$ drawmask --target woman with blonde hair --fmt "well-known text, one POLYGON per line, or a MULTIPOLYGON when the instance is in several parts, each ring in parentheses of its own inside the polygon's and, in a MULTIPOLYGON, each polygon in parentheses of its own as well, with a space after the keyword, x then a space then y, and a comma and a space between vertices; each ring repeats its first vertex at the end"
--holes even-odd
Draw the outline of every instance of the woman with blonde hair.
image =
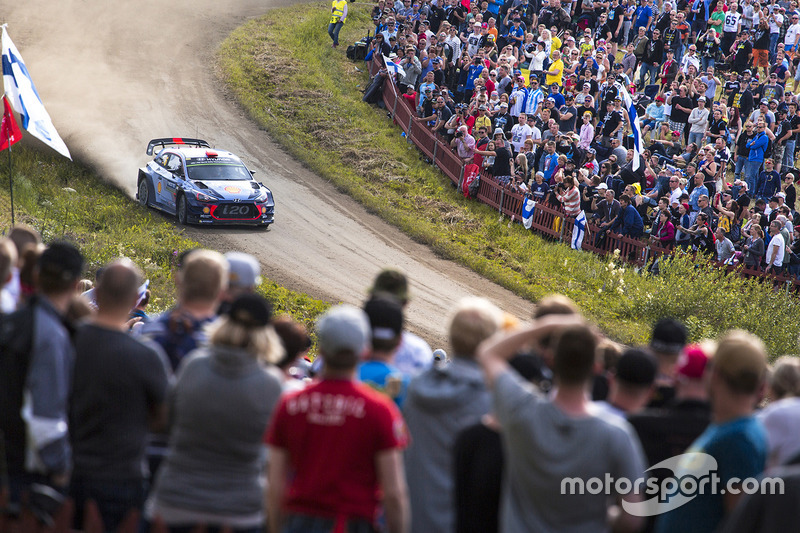
POLYGON ((282 389, 279 373, 272 365, 280 360, 283 354, 281 343, 270 323, 271 307, 262 297, 246 293, 234 300, 228 313, 209 325, 209 346, 192 351, 181 363, 169 402, 171 427, 169 452, 158 472, 153 490, 145 507, 145 516, 149 521, 163 524, 171 531, 188 531, 201 524, 210 528, 228 528, 237 533, 262 531, 264 526, 263 491, 259 476, 264 469, 263 436, 282 389))

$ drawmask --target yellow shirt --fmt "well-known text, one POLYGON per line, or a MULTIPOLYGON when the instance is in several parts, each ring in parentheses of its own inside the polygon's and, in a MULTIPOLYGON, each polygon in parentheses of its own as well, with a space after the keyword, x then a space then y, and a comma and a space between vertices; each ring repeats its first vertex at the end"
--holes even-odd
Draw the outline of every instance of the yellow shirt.
POLYGON ((546 75, 546 84, 550 85, 554 83, 558 83, 561 87, 563 84, 563 73, 564 65, 563 60, 559 59, 556 61, 552 62, 548 69, 550 71, 560 70, 559 75, 546 75))
POLYGON ((560 50, 562 46, 562 42, 559 37, 553 35, 552 37, 551 35, 551 58, 554 51, 559 50, 560 50))

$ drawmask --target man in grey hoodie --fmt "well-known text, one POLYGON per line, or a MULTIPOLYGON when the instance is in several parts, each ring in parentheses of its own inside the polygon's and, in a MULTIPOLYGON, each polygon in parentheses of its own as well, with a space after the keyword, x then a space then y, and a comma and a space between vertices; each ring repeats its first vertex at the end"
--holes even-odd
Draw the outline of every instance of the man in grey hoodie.
POLYGON ((411 500, 412 532, 445 532, 454 530, 453 446, 456 437, 461 430, 478 422, 490 409, 490 396, 475 356, 477 346, 500 328, 503 318, 503 313, 486 299, 468 298, 459 303, 449 327, 449 336, 453 353, 452 362, 447 366, 430 368, 411 381, 403 412, 411 438, 411 443, 406 452, 405 462, 407 481, 411 500))

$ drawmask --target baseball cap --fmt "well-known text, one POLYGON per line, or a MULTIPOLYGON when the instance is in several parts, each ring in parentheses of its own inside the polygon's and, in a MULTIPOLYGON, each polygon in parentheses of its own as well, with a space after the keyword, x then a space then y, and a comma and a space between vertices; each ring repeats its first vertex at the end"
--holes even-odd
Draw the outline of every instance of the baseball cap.
POLYGON ((685 325, 680 321, 670 318, 662 318, 654 325, 649 346, 653 351, 670 354, 676 354, 680 352, 686 344, 688 335, 685 325))
POLYGON ((363 309, 367 316, 371 327, 371 334, 373 339, 388 340, 397 338, 402 332, 404 319, 402 306, 396 299, 385 296, 378 295, 373 297, 365 303, 363 309))
POLYGON ((230 252, 224 255, 229 265, 229 285, 233 287, 255 287, 261 283, 260 270, 260 266, 257 260, 251 255, 240 252, 230 252))
POLYGON ((508 103, 504 102, 501 102, 499 106, 501 108, 508 108, 508 103))
POLYGON ((227 313, 230 320, 247 328, 255 328, 264 327, 269 324, 272 314, 272 306, 262 296, 251 293, 246 293, 236 298, 232 303, 227 313))
POLYGON ((555 98, 551 97, 548 97, 547 101, 555 103, 555 98))
POLYGON ((369 291, 370 296, 379 293, 384 293, 392 295, 402 303, 408 302, 408 281, 406 275, 395 269, 383 269, 377 276, 373 284, 369 291))
POLYGON ((488 109, 486 105, 480 105, 479 108, 479 110, 484 111, 482 110, 486 110, 488 109))
POLYGON ((583 86, 583 88, 591 88, 591 84, 589 83, 584 83, 583 86))
POLYGON ((371 333, 368 317, 362 310, 348 304, 344 304, 333 307, 320 317, 316 324, 317 341, 320 351, 324 354, 335 354, 346 351, 350 351, 358 355, 362 354, 368 347, 371 333))
POLYGON ((762 105, 767 105, 769 104, 768 100, 764 99, 762 99, 759 104, 762 105))
POLYGON ((691 379, 701 379, 708 362, 708 357, 699 345, 694 344, 686 347, 678 361, 676 370, 678 375, 691 379))
POLYGON ((655 356, 648 352, 637 348, 629 348, 623 352, 617 364, 616 371, 616 379, 632 385, 645 386, 649 386, 654 383, 658 369, 658 365, 655 356))
POLYGON ((786 196, 785 192, 781 191, 776 194, 776 197, 784 198, 785 200, 786 196))
POLYGON ((38 267, 41 274, 45 274, 50 279, 66 282, 70 282, 79 279, 82 273, 84 262, 81 252, 72 244, 64 241, 57 241, 48 246, 41 255, 38 260, 38 267))
POLYGON ((605 183, 600 183, 596 188, 599 190, 607 190, 608 188, 607 184, 605 183))

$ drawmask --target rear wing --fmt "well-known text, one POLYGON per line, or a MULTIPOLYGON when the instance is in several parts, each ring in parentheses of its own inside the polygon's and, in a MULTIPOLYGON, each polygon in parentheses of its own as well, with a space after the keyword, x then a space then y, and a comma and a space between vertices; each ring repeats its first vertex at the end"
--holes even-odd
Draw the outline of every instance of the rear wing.
POLYGON ((199 148, 203 147, 210 148, 209 143, 204 140, 189 138, 160 138, 156 139, 152 139, 148 144, 146 152, 147 155, 152 155, 156 146, 163 148, 169 145, 185 145, 194 146, 199 148))

